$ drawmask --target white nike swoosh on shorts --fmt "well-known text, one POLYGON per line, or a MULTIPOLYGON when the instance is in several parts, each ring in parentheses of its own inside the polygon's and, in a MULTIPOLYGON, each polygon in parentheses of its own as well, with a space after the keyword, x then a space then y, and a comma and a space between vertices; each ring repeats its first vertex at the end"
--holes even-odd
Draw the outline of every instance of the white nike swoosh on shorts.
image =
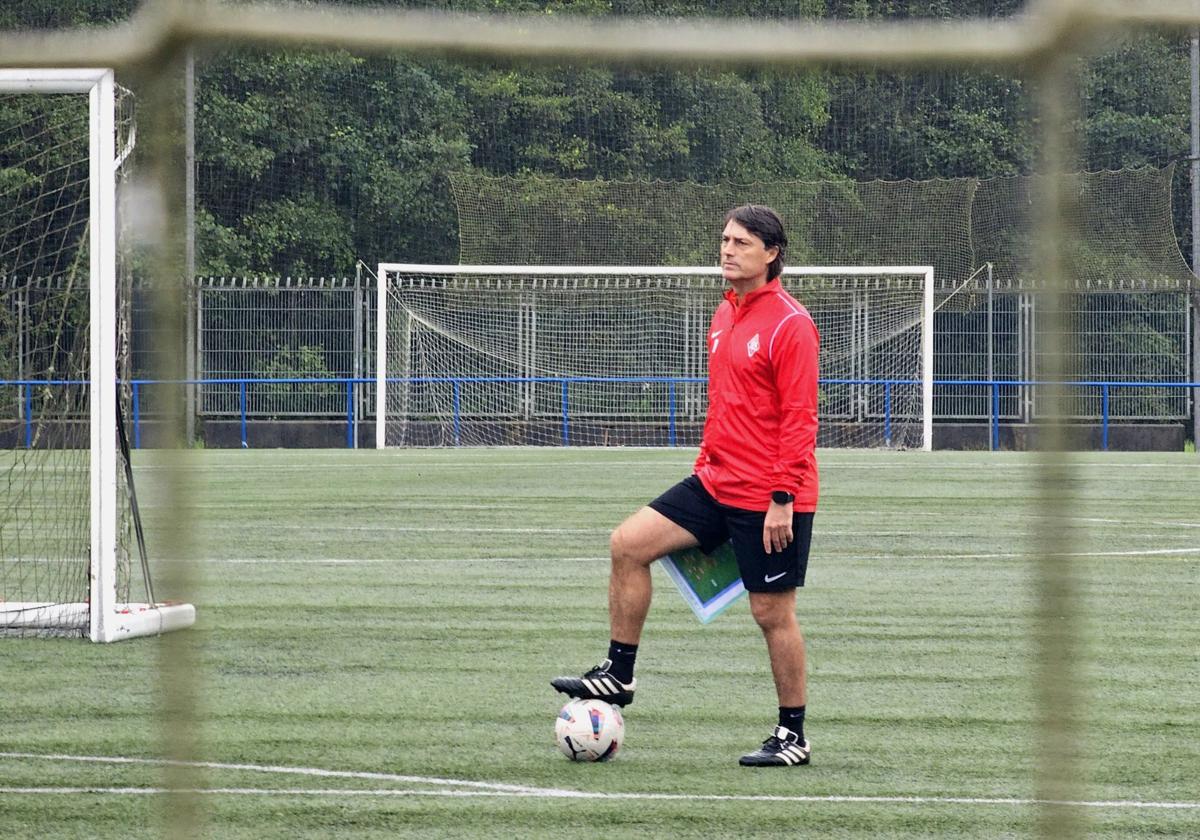
POLYGON ((765 575, 764 578, 764 582, 769 583, 773 582, 783 577, 787 572, 783 572, 773 576, 765 575))

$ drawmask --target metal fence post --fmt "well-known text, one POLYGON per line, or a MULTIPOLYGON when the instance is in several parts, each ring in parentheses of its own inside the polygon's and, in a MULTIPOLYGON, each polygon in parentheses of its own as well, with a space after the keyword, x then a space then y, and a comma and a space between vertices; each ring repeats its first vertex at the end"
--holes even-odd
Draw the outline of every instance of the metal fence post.
POLYGON ((134 449, 141 449, 141 429, 140 406, 140 384, 137 380, 131 383, 131 395, 134 435, 134 449))
POLYGON ((676 384, 675 380, 668 381, 668 445, 672 447, 676 446, 676 384))
POLYGON ((361 409, 355 411, 355 400, 361 399, 362 389, 356 384, 364 375, 363 345, 364 339, 363 319, 365 315, 363 304, 362 273, 362 264, 360 260, 356 265, 355 281, 352 299, 352 326, 353 334, 352 371, 353 381, 348 387, 352 391, 348 396, 348 404, 353 412, 353 421, 351 425, 351 448, 357 448, 359 419, 362 413, 361 409))
POLYGON ((1101 385, 1101 404, 1102 426, 1102 451, 1108 451, 1109 445, 1109 407, 1110 403, 1109 398, 1110 393, 1108 383, 1101 385))
POLYGON ((453 440, 456 447, 461 446, 461 415, 462 411, 461 402, 461 381, 457 379, 452 380, 453 432, 453 440))
POLYGON ((568 380, 564 378, 561 383, 561 400, 562 430, 561 428, 563 446, 569 446, 569 419, 568 380))
POLYGON ((990 381, 995 380, 994 357, 994 337, 995 333, 994 314, 994 308, 993 263, 989 262, 986 265, 987 287, 987 313, 986 317, 987 323, 987 365, 986 378, 990 381))
POLYGON ((241 444, 242 448, 248 448, 247 433, 247 379, 239 379, 239 399, 240 413, 241 435, 241 444))
POLYGON ((1193 398, 1192 403, 1192 409, 1193 445, 1196 452, 1200 453, 1200 288, 1195 288, 1191 296, 1191 337, 1192 353, 1190 369, 1187 373, 1189 380, 1199 386, 1192 389, 1193 398))
POLYGON ((991 416, 990 428, 991 448, 992 452, 999 449, 999 417, 1000 413, 999 390, 999 383, 993 380, 990 385, 991 389, 991 416))
MULTIPOLYGON (((1032 292, 1023 292, 1020 296, 1020 310, 1022 314, 1018 334, 1021 342, 1020 353, 1020 364, 1022 369, 1018 373, 1018 378, 1025 381, 1035 380, 1038 375, 1036 360, 1036 323, 1035 298, 1032 292)), ((1031 423, 1035 414, 1034 409, 1035 396, 1032 388, 1023 385, 1019 390, 1020 400, 1020 422, 1031 423)))
POLYGON ((198 280, 195 285, 194 312, 195 331, 194 368, 190 377, 193 381, 193 386, 195 398, 194 415, 197 419, 204 411, 204 385, 203 381, 207 375, 204 355, 205 351, 204 330, 205 315, 204 308, 204 294, 206 282, 211 282, 211 278, 202 281, 198 280))
POLYGON ((884 383, 884 443, 886 447, 890 447, 892 442, 891 425, 891 414, 892 382, 888 379, 884 383))
POLYGON ((25 447, 28 449, 32 447, 33 433, 33 404, 32 406, 33 385, 31 383, 20 386, 24 393, 25 425, 25 447))

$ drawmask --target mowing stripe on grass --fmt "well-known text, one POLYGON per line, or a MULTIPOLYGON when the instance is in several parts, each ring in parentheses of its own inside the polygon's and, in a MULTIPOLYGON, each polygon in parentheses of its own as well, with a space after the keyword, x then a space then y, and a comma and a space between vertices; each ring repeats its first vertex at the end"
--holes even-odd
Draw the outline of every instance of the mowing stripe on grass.
MULTIPOLYGON (((423 563, 441 564, 533 562, 609 562, 609 556, 573 557, 474 557, 440 558, 418 557, 393 558, 206 558, 197 562, 220 564, 320 565, 325 564, 400 564, 423 563)), ((1152 549, 1121 551, 1088 551, 1056 554, 1051 556, 1100 558, 1105 557, 1127 558, 1136 557, 1179 557, 1188 561, 1193 556, 1200 560, 1200 547, 1170 549, 1152 549)), ((949 553, 929 554, 904 553, 903 557, 926 560, 958 560, 1031 559, 1034 554, 1017 552, 954 554, 949 553)), ((895 559, 899 554, 875 555, 837 555, 856 557, 861 560, 875 561, 895 559)))
POLYGON ((477 798, 493 797, 643 801, 678 801, 685 802, 710 801, 827 804, 988 805, 1017 807, 1054 806, 1106 809, 1200 810, 1200 802, 1151 802, 1132 800, 1092 801, 1053 801, 1013 798, 898 796, 677 794, 625 792, 611 793, 554 789, 496 790, 350 789, 298 788, 197 788, 185 790, 151 787, 0 787, 0 795, 155 795, 183 793, 197 795, 317 797, 440 797, 477 798))

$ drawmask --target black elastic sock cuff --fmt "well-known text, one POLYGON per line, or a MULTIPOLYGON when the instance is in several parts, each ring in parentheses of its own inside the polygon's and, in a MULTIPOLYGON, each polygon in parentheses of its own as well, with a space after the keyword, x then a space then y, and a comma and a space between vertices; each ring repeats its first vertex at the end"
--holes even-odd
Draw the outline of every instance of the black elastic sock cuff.
POLYGON ((796 734, 803 741, 803 729, 806 707, 804 706, 792 707, 781 707, 779 709, 779 725, 785 727, 796 734))
POLYGON ((610 640, 608 659, 611 663, 611 673, 624 683, 628 683, 632 678, 637 653, 638 645, 621 642, 614 640, 610 640))

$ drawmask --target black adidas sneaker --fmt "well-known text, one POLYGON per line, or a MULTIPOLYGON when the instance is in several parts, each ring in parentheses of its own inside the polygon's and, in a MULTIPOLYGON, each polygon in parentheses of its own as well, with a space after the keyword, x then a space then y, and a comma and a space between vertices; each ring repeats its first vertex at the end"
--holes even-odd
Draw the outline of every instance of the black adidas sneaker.
POLYGON ((607 659, 580 677, 557 677, 550 682, 557 691, 578 699, 598 699, 617 706, 625 706, 632 703, 637 678, 632 678, 628 684, 623 683, 610 673, 611 661, 607 659))
POLYGON ((811 747, 807 740, 801 742, 796 733, 782 726, 776 726, 773 733, 757 751, 742 756, 738 763, 743 766, 787 766, 806 765, 810 763, 811 747))

